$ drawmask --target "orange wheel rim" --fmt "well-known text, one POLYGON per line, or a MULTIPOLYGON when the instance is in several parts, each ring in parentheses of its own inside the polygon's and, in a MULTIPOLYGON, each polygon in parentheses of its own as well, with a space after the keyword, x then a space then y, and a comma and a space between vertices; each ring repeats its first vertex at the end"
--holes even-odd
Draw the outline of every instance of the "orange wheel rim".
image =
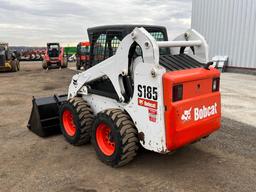
POLYGON ((66 132, 69 136, 74 136, 76 132, 76 126, 74 122, 74 118, 72 113, 71 111, 66 109, 66 111, 65 109, 62 116, 62 120, 64 128, 66 132))
POLYGON ((114 153, 115 149, 115 143, 112 141, 111 136, 111 130, 106 124, 102 123, 100 124, 99 124, 96 130, 96 140, 98 145, 100 149, 106 156, 110 156, 114 153))

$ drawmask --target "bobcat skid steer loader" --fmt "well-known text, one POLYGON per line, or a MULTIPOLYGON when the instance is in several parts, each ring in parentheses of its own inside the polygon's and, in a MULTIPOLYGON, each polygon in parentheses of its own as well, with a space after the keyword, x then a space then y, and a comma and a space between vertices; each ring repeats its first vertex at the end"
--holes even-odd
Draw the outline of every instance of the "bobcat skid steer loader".
MULTIPOLYGON (((99 159, 108 165, 115 167, 122 166, 133 160, 137 153, 140 145, 146 149, 160 153, 167 153, 206 137, 221 127, 221 105, 219 88, 220 80, 220 74, 218 70, 210 66, 212 62, 208 62, 208 46, 205 40, 199 33, 192 29, 185 32, 172 41, 157 39, 154 33, 145 27, 135 27, 121 40, 118 35, 121 30, 112 30, 112 25, 107 31, 100 33, 98 28, 98 33, 90 38, 91 46, 91 57, 95 65, 85 71, 73 76, 68 90, 67 99, 60 102, 56 99, 57 106, 53 116, 58 117, 61 131, 68 142, 74 145, 79 145, 91 142, 99 159)), ((45 114, 52 114, 50 110, 45 114)))

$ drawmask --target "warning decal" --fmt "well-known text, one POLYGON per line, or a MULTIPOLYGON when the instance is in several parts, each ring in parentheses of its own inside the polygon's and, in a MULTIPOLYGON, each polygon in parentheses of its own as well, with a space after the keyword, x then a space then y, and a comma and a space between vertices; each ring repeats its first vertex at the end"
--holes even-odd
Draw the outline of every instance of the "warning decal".
POLYGON ((153 109, 148 109, 149 116, 149 120, 152 122, 156 122, 157 116, 157 110, 153 109))

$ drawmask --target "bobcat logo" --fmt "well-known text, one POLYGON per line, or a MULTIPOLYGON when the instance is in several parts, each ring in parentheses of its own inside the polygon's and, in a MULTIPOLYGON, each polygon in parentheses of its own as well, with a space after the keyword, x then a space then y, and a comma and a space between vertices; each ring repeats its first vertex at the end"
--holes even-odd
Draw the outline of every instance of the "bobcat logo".
POLYGON ((184 111, 181 118, 182 121, 189 121, 191 118, 191 112, 192 106, 190 109, 186 110, 184 110, 184 111))

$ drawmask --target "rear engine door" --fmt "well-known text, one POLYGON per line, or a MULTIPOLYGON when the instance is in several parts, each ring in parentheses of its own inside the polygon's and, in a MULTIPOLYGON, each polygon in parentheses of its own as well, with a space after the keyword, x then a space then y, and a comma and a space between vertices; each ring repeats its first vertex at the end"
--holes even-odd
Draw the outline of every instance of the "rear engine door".
POLYGON ((220 128, 221 108, 220 94, 219 89, 219 78, 220 74, 218 70, 213 68, 209 70, 202 68, 198 68, 194 69, 191 69, 168 72, 163 76, 164 92, 165 117, 166 131, 166 136, 167 146, 169 150, 173 150, 179 147, 194 141, 200 138, 208 135, 219 128, 220 128))

